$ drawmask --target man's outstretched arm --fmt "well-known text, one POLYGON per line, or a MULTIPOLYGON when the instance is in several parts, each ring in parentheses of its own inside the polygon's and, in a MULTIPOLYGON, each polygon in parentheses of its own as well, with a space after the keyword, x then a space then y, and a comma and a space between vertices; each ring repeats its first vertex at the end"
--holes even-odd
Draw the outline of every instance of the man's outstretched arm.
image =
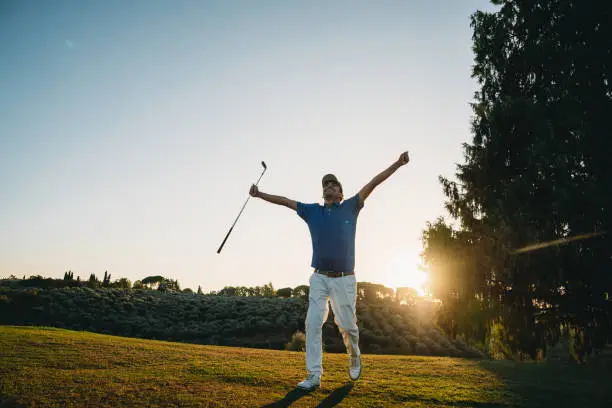
POLYGON ((367 184, 359 191, 359 199, 362 204, 373 190, 377 186, 384 181, 396 171, 400 167, 408 163, 409 161, 409 156, 407 151, 401 154, 398 160, 386 169, 377 175, 367 184))
POLYGON ((249 192, 251 196, 260 198, 271 203, 285 206, 297 212, 297 202, 282 196, 273 195, 264 193, 258 190, 258 186, 252 185, 249 192))

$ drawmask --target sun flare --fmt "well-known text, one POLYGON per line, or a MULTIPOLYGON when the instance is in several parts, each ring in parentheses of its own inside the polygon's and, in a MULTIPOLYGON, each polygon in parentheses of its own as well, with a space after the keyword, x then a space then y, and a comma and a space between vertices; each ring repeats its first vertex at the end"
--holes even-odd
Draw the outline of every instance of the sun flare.
POLYGON ((421 296, 426 295, 425 286, 428 278, 427 273, 419 268, 420 263, 418 257, 412 256, 405 254, 401 254, 391 259, 387 268, 383 285, 396 289, 400 287, 408 287, 416 289, 417 293, 421 296))

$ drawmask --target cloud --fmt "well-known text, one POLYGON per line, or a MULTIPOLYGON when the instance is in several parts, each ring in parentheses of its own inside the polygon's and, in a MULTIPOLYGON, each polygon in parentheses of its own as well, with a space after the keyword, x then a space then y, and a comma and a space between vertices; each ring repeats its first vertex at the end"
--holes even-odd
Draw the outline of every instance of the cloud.
POLYGON ((64 42, 65 46, 69 49, 73 49, 75 46, 74 42, 71 40, 66 39, 64 42))

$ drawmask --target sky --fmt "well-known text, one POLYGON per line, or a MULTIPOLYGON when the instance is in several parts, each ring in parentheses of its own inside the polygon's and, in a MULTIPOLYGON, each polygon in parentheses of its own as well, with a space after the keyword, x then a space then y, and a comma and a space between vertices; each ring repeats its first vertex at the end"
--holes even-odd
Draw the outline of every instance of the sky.
POLYGON ((123 277, 135 281, 155 274, 178 280, 181 286, 215 292, 226 286, 261 286, 271 281, 275 288, 308 284, 312 251, 307 224, 290 209, 250 198, 221 254, 216 252, 248 196, 249 187, 262 174, 261 160, 269 167, 259 183, 259 190, 307 203, 322 202, 321 179, 325 173, 337 174, 347 199, 396 160, 403 151, 409 151, 411 160, 372 192, 358 218, 356 245, 356 279, 394 287, 416 285, 422 232, 427 223, 446 213, 439 175, 452 177, 463 158, 461 144, 470 141, 471 103, 478 84, 470 77, 473 60, 470 15, 477 10, 493 10, 486 0, 352 1, 96 1, 12 1, 0 4, 0 260, 0 277, 32 275, 61 278, 68 269, 83 279, 109 271, 113 280, 123 277))

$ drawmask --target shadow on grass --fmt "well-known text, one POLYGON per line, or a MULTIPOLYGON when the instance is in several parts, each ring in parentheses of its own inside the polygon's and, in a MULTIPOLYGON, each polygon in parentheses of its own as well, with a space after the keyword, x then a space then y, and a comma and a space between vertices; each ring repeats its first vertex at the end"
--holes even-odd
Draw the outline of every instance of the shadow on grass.
MULTIPOLYGON (((335 406, 343 400, 353 388, 353 383, 349 383, 336 389, 329 394, 316 408, 330 408, 335 406)), ((262 407, 263 408, 280 408, 289 407, 294 402, 311 392, 296 388, 292 390, 284 397, 280 400, 262 407)))
POLYGON ((349 393, 353 389, 354 385, 352 382, 346 384, 343 386, 336 389, 325 398, 316 408, 328 408, 333 407, 340 403, 349 393))
POLYGON ((17 402, 17 398, 15 397, 4 397, 0 394, 0 408, 23 408, 26 406, 17 402))
POLYGON ((573 365, 567 366, 538 363, 524 363, 508 361, 493 361, 483 360, 478 364, 496 376, 503 382, 509 398, 513 398, 514 406, 527 408, 546 407, 553 407, 557 408, 587 406, 591 408, 607 408, 612 407, 612 390, 609 386, 612 370, 605 368, 573 365))
POLYGON ((417 402, 421 404, 426 404, 426 406, 437 406, 435 405, 449 406, 449 404, 454 407, 486 408, 501 408, 512 407, 514 406, 509 404, 503 403, 494 403, 471 401, 459 401, 447 402, 439 400, 435 398, 424 398, 416 397, 407 396, 409 397, 396 398, 394 399, 403 402, 417 402))

